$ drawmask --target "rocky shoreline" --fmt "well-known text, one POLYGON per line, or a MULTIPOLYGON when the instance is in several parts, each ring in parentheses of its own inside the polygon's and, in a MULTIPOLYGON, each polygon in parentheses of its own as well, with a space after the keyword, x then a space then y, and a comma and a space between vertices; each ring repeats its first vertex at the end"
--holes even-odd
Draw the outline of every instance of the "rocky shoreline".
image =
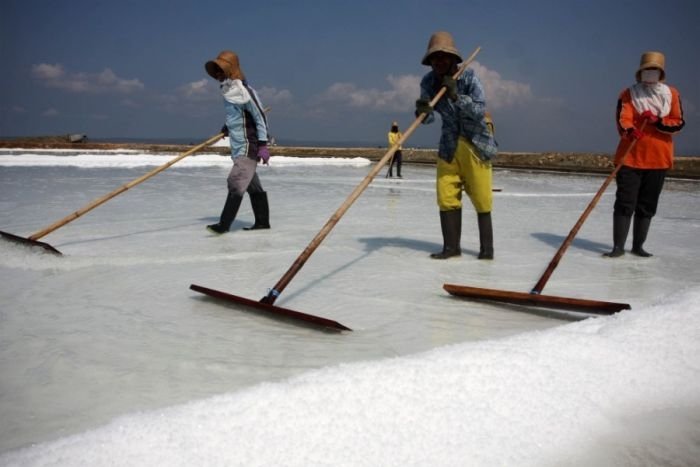
MULTIPOLYGON (((543 152, 543 153, 501 152, 493 163, 495 168, 537 171, 549 171, 579 173, 609 173, 614 167, 611 154, 543 152)), ((45 149, 94 149, 98 150, 129 149, 143 151, 147 153, 183 153, 194 145, 176 145, 137 143, 68 142, 65 137, 46 137, 44 138, 23 138, 0 140, 0 148, 45 149)), ((305 147, 271 146, 271 156, 320 157, 363 157, 377 162, 386 153, 387 148, 371 148, 305 147)), ((674 167, 668 174, 671 178, 700 179, 700 156, 675 157, 674 167)), ((402 150, 404 163, 411 164, 434 164, 437 157, 436 149, 425 149, 407 148, 402 150)), ((228 153, 228 147, 208 147, 206 152, 217 152, 223 155, 228 153)))
MULTIPOLYGON (((585 173, 609 173, 614 169, 613 158, 611 154, 547 152, 543 153, 507 152, 500 152, 493 163, 495 168, 527 170, 585 173)), ((365 157, 374 161, 379 160, 386 152, 387 148, 362 148, 274 147, 271 151, 272 155, 290 155, 308 157, 365 157)), ((686 157, 675 157, 673 169, 669 171, 669 177, 676 178, 700 179, 700 157, 696 156, 686 157)), ((404 163, 421 164, 434 164, 437 157, 437 151, 433 149, 417 149, 410 148, 402 150, 404 163)))

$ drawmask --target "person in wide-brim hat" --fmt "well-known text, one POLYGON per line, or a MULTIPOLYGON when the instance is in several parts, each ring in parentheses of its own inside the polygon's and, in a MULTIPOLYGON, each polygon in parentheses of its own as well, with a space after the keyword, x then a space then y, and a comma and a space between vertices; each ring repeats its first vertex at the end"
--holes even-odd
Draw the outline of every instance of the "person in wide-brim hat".
POLYGON ((649 232, 652 219, 656 214, 667 171, 673 167, 674 153, 673 136, 682 130, 685 124, 679 91, 665 83, 665 57, 661 52, 649 51, 642 54, 640 64, 635 73, 636 83, 624 89, 619 95, 616 107, 616 125, 620 138, 613 163, 619 167, 616 177, 617 188, 614 202, 612 231, 613 249, 603 255, 610 258, 617 258, 625 255, 625 246, 630 228, 632 228, 632 254, 645 258, 653 255, 643 248, 649 232))
POLYGON ((440 114, 442 121, 442 130, 438 150, 438 158, 436 170, 436 189, 443 243, 442 251, 431 254, 431 258, 440 260, 461 256, 462 206, 462 193, 464 186, 469 188, 466 192, 476 213, 479 231, 479 248, 478 259, 489 260, 494 259, 493 232, 491 213, 493 205, 492 192, 492 172, 491 159, 497 154, 497 145, 485 115, 486 99, 482 84, 474 70, 467 68, 455 78, 459 63, 463 61, 461 54, 455 45, 452 35, 444 31, 438 31, 431 35, 421 63, 432 68, 422 79, 420 85, 420 97, 416 102, 415 116, 425 115, 422 123, 429 124, 435 121, 434 113, 440 114), (444 87, 444 94, 434 105, 430 104, 444 87))
POLYGON ((264 109, 255 90, 246 80, 240 66, 238 55, 229 50, 223 50, 216 58, 205 63, 205 69, 208 75, 217 80, 224 103, 225 123, 221 129, 221 135, 228 136, 233 166, 227 178, 228 194, 218 223, 207 225, 207 230, 215 234, 222 234, 229 231, 238 213, 244 194, 249 194, 256 223, 244 230, 270 229, 267 193, 263 188, 256 170, 258 163, 268 164, 270 154, 267 146, 269 138, 267 121, 264 109))

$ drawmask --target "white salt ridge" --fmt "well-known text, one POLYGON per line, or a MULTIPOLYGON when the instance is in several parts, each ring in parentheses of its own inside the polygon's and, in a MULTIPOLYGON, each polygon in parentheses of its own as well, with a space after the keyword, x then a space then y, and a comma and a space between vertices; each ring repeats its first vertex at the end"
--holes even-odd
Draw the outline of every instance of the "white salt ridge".
POLYGON ((497 340, 455 345, 409 357, 350 364, 314 371, 284 382, 260 384, 249 389, 157 411, 122 416, 99 429, 1 456, 0 464, 7 466, 174 466, 215 465, 265 466, 490 465, 694 465, 700 456, 700 335, 700 288, 696 287, 644 309, 497 340))
MULTIPOLYGON (((121 168, 154 167, 163 165, 178 157, 178 154, 146 154, 136 151, 120 150, 111 152, 107 151, 83 151, 66 155, 60 155, 32 150, 32 152, 26 152, 15 154, 8 154, 4 151, 0 151, 0 167, 70 167, 93 168, 121 168)), ((271 161, 271 166, 304 165, 323 165, 360 167, 370 165, 370 160, 361 157, 351 158, 327 158, 272 156, 271 161)), ((232 162, 228 155, 201 152, 190 155, 176 162, 172 167, 197 167, 220 166, 230 168, 232 162)))

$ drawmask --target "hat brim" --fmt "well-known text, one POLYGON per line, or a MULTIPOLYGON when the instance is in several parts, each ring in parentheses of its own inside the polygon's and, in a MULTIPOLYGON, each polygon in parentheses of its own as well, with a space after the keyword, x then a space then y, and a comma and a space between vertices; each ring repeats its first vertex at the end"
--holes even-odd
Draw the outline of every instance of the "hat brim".
POLYGON ((430 61, 430 56, 438 52, 443 52, 455 56, 457 60, 457 64, 458 63, 464 62, 461 56, 453 51, 452 50, 436 49, 437 50, 432 50, 426 53, 422 60, 421 64, 427 66, 431 66, 430 61))
POLYGON ((209 61, 205 63, 205 68, 207 72, 212 78, 217 79, 217 75, 219 72, 223 72, 223 69, 215 62, 217 61, 209 61))

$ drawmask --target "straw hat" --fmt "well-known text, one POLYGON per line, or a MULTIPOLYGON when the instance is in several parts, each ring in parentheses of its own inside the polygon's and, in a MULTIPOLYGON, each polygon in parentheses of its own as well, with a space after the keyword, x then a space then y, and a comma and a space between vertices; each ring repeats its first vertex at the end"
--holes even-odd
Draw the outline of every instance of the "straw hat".
POLYGON ((205 67, 206 71, 211 77, 216 79, 216 74, 219 69, 223 71, 226 77, 232 79, 245 79, 244 75, 240 67, 238 56, 233 52, 229 50, 226 50, 219 53, 216 59, 206 62, 205 67))
POLYGON ((663 81, 665 78, 665 58, 663 53, 654 51, 649 51, 642 54, 640 61, 640 65, 635 75, 637 81, 641 81, 641 71, 645 69, 654 68, 658 68, 661 70, 660 81, 663 81))
POLYGON ((426 52, 421 63, 430 67, 429 56, 436 52, 443 52, 451 54, 457 57, 459 63, 463 61, 463 60, 458 49, 454 46, 454 41, 451 34, 443 31, 440 31, 433 34, 430 39, 426 52))

